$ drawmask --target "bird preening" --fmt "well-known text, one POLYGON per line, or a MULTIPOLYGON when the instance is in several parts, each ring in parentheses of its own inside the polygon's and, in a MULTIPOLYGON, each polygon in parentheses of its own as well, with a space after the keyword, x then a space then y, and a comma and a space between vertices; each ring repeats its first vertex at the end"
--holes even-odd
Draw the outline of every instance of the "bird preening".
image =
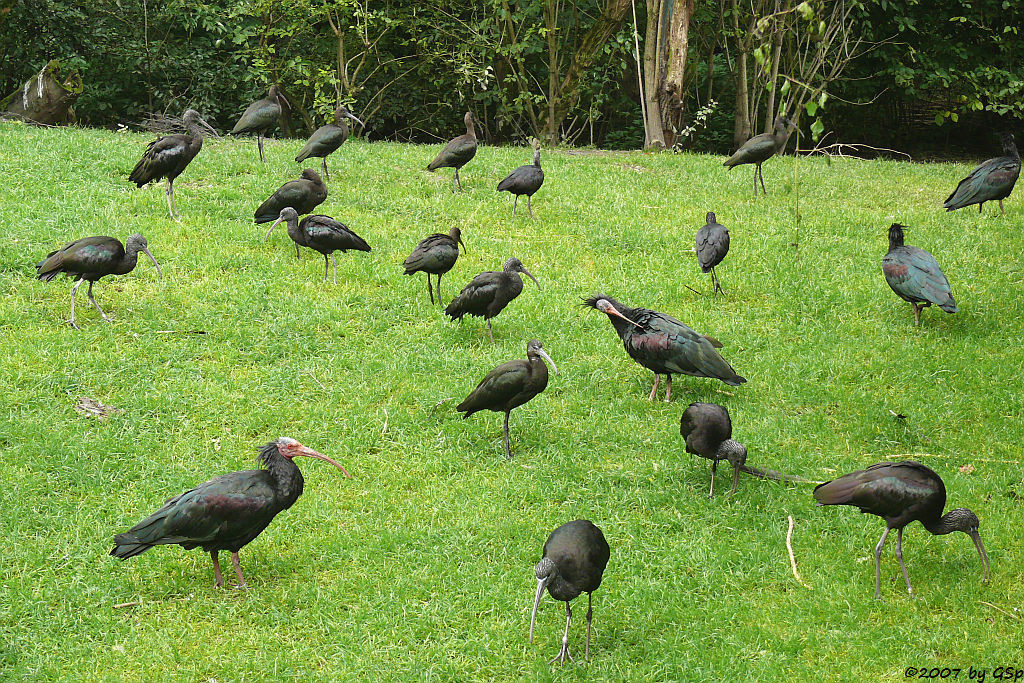
POLYGON ((592 594, 600 585, 610 557, 610 548, 600 528, 588 520, 580 519, 564 524, 553 531, 544 545, 542 558, 535 568, 537 586, 531 618, 529 640, 532 644, 537 610, 546 587, 552 598, 566 603, 566 624, 560 652, 548 662, 572 660, 568 646, 568 634, 571 621, 571 601, 584 592, 588 593, 586 660, 590 659, 591 630, 593 617, 592 594))
POLYGON ((505 263, 502 271, 486 271, 476 276, 445 309, 445 313, 454 320, 460 320, 465 315, 483 317, 487 323, 489 338, 493 343, 493 336, 490 319, 498 314, 523 291, 523 283, 520 273, 524 274, 531 278, 540 290, 539 282, 523 265, 519 258, 511 257, 505 263))
POLYGON ((914 307, 915 325, 920 325, 920 316, 923 309, 934 304, 947 313, 956 313, 958 309, 951 292, 950 284, 934 256, 921 248, 904 245, 904 226, 894 222, 888 230, 889 250, 882 260, 882 270, 888 284, 895 293, 914 307))
POLYGON ((260 160, 265 163, 265 158, 263 148, 263 136, 270 130, 279 124, 283 112, 282 104, 290 108, 290 104, 277 85, 272 85, 268 92, 267 97, 256 101, 249 105, 236 124, 230 132, 231 135, 253 133, 257 135, 258 152, 260 160))
POLYGON ((699 229, 696 235, 696 253, 699 265, 704 273, 710 272, 714 288, 713 293, 724 292, 716 276, 715 267, 723 261, 728 252, 730 244, 730 237, 728 229, 718 223, 714 212, 707 212, 705 225, 699 229))
POLYGON ((286 222, 288 235, 295 242, 297 258, 301 258, 299 250, 300 245, 323 254, 325 261, 324 283, 327 281, 328 255, 333 266, 334 284, 337 284, 337 269, 334 252, 339 251, 345 252, 349 250, 371 252, 371 247, 362 238, 343 224, 328 216, 316 214, 304 217, 300 222, 296 210, 288 205, 282 209, 278 218, 271 226, 266 235, 267 240, 276 226, 282 222, 286 222))
POLYGON ((122 560, 142 553, 157 545, 179 545, 187 550, 200 547, 211 555, 215 576, 215 586, 219 588, 224 584, 218 557, 219 551, 229 550, 240 588, 246 588, 238 554, 240 549, 256 538, 279 513, 290 508, 303 492, 304 480, 300 470, 293 461, 295 457, 308 457, 323 460, 335 466, 348 477, 348 473, 340 463, 288 437, 282 437, 261 447, 259 458, 262 469, 233 472, 216 477, 166 501, 161 508, 126 531, 114 536, 115 547, 109 553, 122 560))
POLYGON ((527 360, 518 359, 504 363, 494 368, 456 408, 466 418, 481 410, 504 412, 504 446, 507 459, 513 458, 509 443, 509 417, 513 409, 529 401, 544 390, 548 383, 548 372, 544 361, 549 362, 557 375, 557 366, 543 348, 539 340, 534 339, 527 343, 527 360))
POLYGON ((745 142, 731 157, 724 161, 723 165, 730 169, 738 165, 755 164, 754 181, 754 196, 757 197, 757 182, 760 177, 762 193, 766 194, 761 166, 766 161, 783 150, 795 126, 794 122, 779 114, 774 121, 774 132, 756 135, 745 142))
POLYGON ((51 281, 61 273, 78 280, 72 289, 70 325, 76 329, 82 329, 75 323, 75 295, 83 281, 89 280, 88 297, 105 321, 111 322, 93 297, 92 289, 95 282, 108 275, 126 274, 135 268, 141 250, 153 263, 162 279, 162 272, 158 263, 148 249, 148 243, 144 236, 137 233, 130 236, 125 246, 116 238, 104 236, 82 238, 48 254, 47 258, 37 264, 37 278, 43 281, 51 281))
POLYGON ((459 178, 459 170, 475 156, 477 149, 477 138, 474 125, 474 118, 471 112, 467 111, 464 118, 466 129, 466 133, 449 141, 428 166, 427 170, 432 172, 439 168, 448 167, 454 168, 453 187, 453 194, 457 189, 462 189, 461 182, 459 178))
POLYGON ((256 209, 254 216, 255 223, 260 224, 277 220, 285 207, 292 207, 298 215, 303 215, 308 213, 325 201, 328 193, 327 187, 317 172, 311 169, 304 169, 299 179, 287 182, 278 189, 256 209))
POLYGON ((515 169, 497 185, 497 191, 507 191, 515 196, 512 215, 514 217, 518 198, 523 195, 527 196, 528 208, 531 219, 533 219, 531 198, 539 190, 544 181, 544 173, 540 164, 540 156, 539 143, 535 140, 533 144, 533 161, 531 165, 520 166, 515 169))
POLYGON ((349 138, 349 128, 345 119, 349 119, 365 127, 365 124, 342 104, 335 111, 335 118, 333 122, 319 128, 313 133, 295 158, 296 163, 300 163, 310 157, 321 157, 323 176, 325 180, 330 180, 326 162, 326 157, 339 148, 349 138))
POLYGON ((984 582, 989 580, 989 560, 980 537, 978 517, 969 509, 957 508, 943 515, 946 498, 945 486, 940 476, 930 468, 916 461, 879 463, 817 486, 812 493, 818 505, 849 505, 858 507, 861 511, 882 517, 886 522, 886 528, 875 549, 875 598, 881 598, 880 557, 889 532, 893 529, 897 530, 896 554, 905 580, 908 593, 913 592, 902 554, 902 537, 904 528, 913 521, 919 521, 932 535, 943 535, 959 530, 972 538, 982 563, 984 582))
POLYGON ((1021 171, 1021 161, 1012 133, 1003 133, 1002 138, 1003 156, 990 159, 977 166, 968 176, 963 179, 945 201, 943 205, 947 212, 977 204, 979 215, 985 201, 998 201, 1001 215, 1004 214, 1003 200, 1009 196, 1013 189, 1021 171))
POLYGON ((671 374, 679 374, 718 379, 734 387, 747 381, 744 377, 739 376, 717 351, 723 345, 713 338, 699 333, 672 317, 646 308, 631 308, 604 294, 596 294, 583 300, 583 304, 606 314, 620 338, 628 355, 635 361, 655 374, 650 400, 655 400, 660 374, 665 374, 667 381, 665 401, 669 402, 671 395, 671 374))
POLYGON ((216 131, 203 120, 195 110, 187 109, 183 115, 185 133, 162 136, 149 144, 141 159, 136 165, 129 176, 129 181, 134 183, 140 188, 149 183, 167 177, 166 193, 170 217, 177 220, 177 212, 173 189, 173 183, 200 151, 203 143, 203 129, 216 136, 216 131))
POLYGON ((404 275, 411 275, 417 272, 425 272, 429 294, 432 305, 434 301, 434 295, 430 278, 431 273, 436 276, 437 303, 442 304, 440 286, 441 277, 452 269, 458 258, 460 244, 464 253, 467 249, 462 239, 460 227, 452 227, 448 234, 438 233, 432 234, 420 241, 403 263, 404 275))

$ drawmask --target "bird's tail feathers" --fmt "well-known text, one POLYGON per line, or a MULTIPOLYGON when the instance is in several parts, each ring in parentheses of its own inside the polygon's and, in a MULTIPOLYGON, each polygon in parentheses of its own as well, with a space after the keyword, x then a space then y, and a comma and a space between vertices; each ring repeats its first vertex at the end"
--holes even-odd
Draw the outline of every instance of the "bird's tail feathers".
POLYGON ((130 532, 125 532, 114 537, 115 546, 110 552, 111 555, 120 559, 126 559, 140 554, 151 548, 154 544, 141 541, 135 535, 130 532))

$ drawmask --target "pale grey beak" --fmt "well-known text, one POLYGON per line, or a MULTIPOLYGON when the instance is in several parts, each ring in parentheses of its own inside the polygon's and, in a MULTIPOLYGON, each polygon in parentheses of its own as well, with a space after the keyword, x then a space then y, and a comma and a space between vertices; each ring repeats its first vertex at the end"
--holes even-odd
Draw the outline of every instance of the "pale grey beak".
POLYGON ((539 283, 535 277, 527 270, 526 271, 525 267, 521 267, 521 272, 529 277, 534 281, 538 288, 538 289, 542 289, 539 283))
POLYGON ((162 278, 162 271, 159 265, 153 256, 146 247, 143 247, 142 250, 148 257, 152 262, 156 268, 161 280, 162 278))
POLYGON ((360 126, 364 127, 365 129, 365 123, 358 118, 353 114, 350 112, 346 112, 345 116, 360 124, 360 126))
POLYGON ((544 351, 543 347, 539 349, 537 349, 538 353, 551 365, 555 373, 559 375, 559 372, 556 365, 549 355, 544 351))
POLYGON ((532 643, 536 615, 543 592, 547 582, 548 578, 538 578, 538 584, 531 616, 531 621, 529 637, 529 642, 532 643))
POLYGON ((274 228, 280 223, 285 220, 285 216, 282 214, 270 227, 270 228, 266 234, 266 240, 268 240, 274 228))

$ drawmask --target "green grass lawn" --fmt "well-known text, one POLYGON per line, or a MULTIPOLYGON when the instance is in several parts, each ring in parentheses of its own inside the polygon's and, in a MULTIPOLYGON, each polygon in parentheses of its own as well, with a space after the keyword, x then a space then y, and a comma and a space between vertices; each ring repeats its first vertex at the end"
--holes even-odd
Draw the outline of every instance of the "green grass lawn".
MULTIPOLYGON (((0 318, 3 415, 0 431, 0 677, 156 680, 374 679, 903 680, 906 668, 1024 666, 1021 651, 1024 497, 1021 468, 1024 206, 1018 190, 1001 218, 995 205, 945 214, 940 205, 969 165, 800 159, 801 224, 795 223, 794 159, 771 160, 764 168, 768 198, 751 199, 751 166, 728 171, 713 156, 543 152, 546 179, 531 220, 493 187, 529 150, 483 147, 461 174, 466 192, 451 194, 451 170, 423 171, 439 147, 350 141, 332 156, 328 200, 317 210, 343 221, 373 245, 372 253, 338 254, 339 284, 322 283, 323 259, 307 249, 299 261, 284 230, 252 225, 254 207, 301 168, 291 161, 302 141, 271 141, 262 166, 253 140, 211 140, 175 185, 181 222, 169 220, 162 184, 138 190, 126 180, 149 135, 4 125, 0 125, 0 318), (994 574, 985 586, 977 553, 964 534, 933 538, 917 523, 907 528, 904 553, 916 594, 906 595, 891 539, 883 558, 883 602, 874 600, 872 554, 885 522, 850 508, 815 508, 809 487, 742 479, 737 496, 727 497, 731 469, 721 469, 714 500, 707 500, 709 462, 684 453, 678 419, 690 400, 724 403, 753 464, 824 480, 887 459, 914 456, 944 476, 951 506, 976 511, 994 574), (208 554, 167 546, 123 562, 108 556, 112 538, 172 496, 219 473, 252 467, 258 446, 284 434, 341 461, 354 476, 303 458, 307 492, 240 555, 251 590, 215 589, 208 554), (714 380, 676 377, 671 404, 647 401, 652 375, 629 359, 605 316, 580 304, 595 291, 667 313, 724 342, 723 355, 749 383, 735 388, 714 380), (527 643, 535 564, 551 529, 582 516, 603 528, 612 556, 595 599, 592 663, 550 667, 564 628, 564 605, 544 596, 533 645, 527 643), (469 250, 442 283, 445 303, 473 276, 516 255, 538 279, 495 320, 493 346, 480 319, 452 323, 428 300, 423 276, 403 277, 400 264, 420 238, 459 225, 469 250), (94 294, 115 322, 104 323, 79 290, 78 332, 66 325, 71 280, 35 281, 35 263, 73 238, 143 232, 166 277, 143 258, 133 273, 99 281, 94 294), (540 396, 511 415, 513 462, 503 457, 501 414, 483 412, 464 422, 454 407, 494 365, 523 356, 528 339, 541 339, 561 371, 540 396), (908 225, 906 242, 934 253, 951 281, 959 314, 927 309, 915 329, 911 307, 889 291, 879 268, 893 220, 908 225), (731 231, 732 249, 718 272, 727 296, 701 296, 711 288, 690 250, 708 209, 731 231), (122 410, 102 421, 80 415, 73 407, 83 395, 122 410), (795 516, 794 551, 808 589, 794 582, 785 545, 788 515, 795 516)), ((571 652, 583 655, 586 597, 575 602, 571 652)))

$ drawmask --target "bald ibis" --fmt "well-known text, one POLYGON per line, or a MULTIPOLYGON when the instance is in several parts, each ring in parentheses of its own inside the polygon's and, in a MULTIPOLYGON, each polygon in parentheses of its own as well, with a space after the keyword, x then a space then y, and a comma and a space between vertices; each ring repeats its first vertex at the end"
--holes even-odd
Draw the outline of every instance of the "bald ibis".
POLYGON ((752 163, 756 165, 754 177, 754 196, 757 197, 757 183, 760 176, 762 191, 766 195, 761 167, 762 163, 783 150, 791 133, 795 128, 795 123, 779 114, 774 123, 774 134, 765 133, 754 136, 746 142, 728 159, 722 164, 730 169, 736 166, 752 163))
POLYGON ((681 374, 718 379, 733 386, 745 383, 746 379, 738 375, 716 350, 723 345, 709 336, 699 334, 683 323, 667 315, 645 308, 631 308, 602 293, 584 299, 584 304, 605 313, 623 342, 625 350, 636 362, 655 373, 654 383, 649 400, 655 400, 660 374, 665 374, 667 378, 666 403, 671 399, 671 374, 681 374))
POLYGON ((322 161, 322 168, 325 180, 329 180, 329 175, 326 163, 326 157, 338 149, 349 137, 349 128, 345 118, 351 119, 362 126, 366 125, 353 114, 343 104, 336 109, 334 121, 317 129, 310 137, 294 160, 299 163, 310 157, 320 157, 322 161))
POLYGON ((122 560, 138 555, 157 545, 179 545, 187 550, 199 547, 210 553, 214 567, 216 588, 224 585, 218 557, 219 550, 229 550, 238 581, 238 587, 246 588, 238 554, 239 550, 257 537, 270 523, 277 514, 292 507, 303 491, 304 478, 292 459, 300 456, 321 459, 333 465, 349 476, 344 467, 329 457, 311 449, 288 437, 282 437, 263 446, 258 456, 263 469, 231 472, 211 479, 165 502, 161 508, 125 532, 114 536, 115 546, 109 554, 122 560))
POLYGON ((1013 189, 1021 171, 1021 161, 1012 133, 1003 133, 1002 138, 1003 156, 987 160, 975 168, 967 177, 960 181, 957 187, 945 201, 943 206, 948 212, 978 203, 980 214, 984 202, 995 200, 999 202, 1001 215, 1004 213, 1002 200, 1009 196, 1013 189))
POLYGON ((571 620, 571 601, 584 592, 588 593, 586 660, 591 659, 589 654, 593 613, 592 604, 592 594, 600 585, 610 557, 610 548, 601 530, 590 521, 581 519, 565 523, 552 532, 544 545, 542 558, 535 569, 538 584, 532 613, 529 639, 532 644, 536 614, 545 586, 553 599, 565 602, 567 621, 560 652, 548 662, 572 660, 568 647, 568 633, 571 620))
POLYGON ((51 281, 61 273, 78 280, 72 289, 70 326, 80 330, 75 321, 75 295, 83 281, 89 280, 88 297, 106 322, 111 322, 95 300, 92 292, 93 284, 104 276, 126 274, 136 268, 139 251, 145 253, 157 269, 162 279, 162 270, 148 249, 147 240, 140 234, 136 233, 127 238, 127 247, 114 237, 100 236, 84 238, 71 242, 62 248, 49 253, 47 257, 37 265, 37 278, 42 281, 51 281))
POLYGON ((173 181, 181 174, 202 148, 204 129, 216 135, 215 131, 192 108, 184 111, 183 120, 186 130, 185 134, 175 134, 163 136, 150 143, 142 157, 129 176, 129 180, 140 188, 149 183, 167 177, 166 193, 170 217, 176 220, 177 214, 173 190, 173 181))
POLYGON ((486 271, 476 276, 445 309, 445 313, 453 319, 460 320, 465 314, 486 318, 490 340, 494 342, 490 319, 498 314, 523 291, 523 281, 518 273, 522 273, 531 278, 540 290, 539 281, 527 271, 519 259, 513 257, 506 260, 502 272, 486 271))
POLYGON ((544 350, 540 341, 535 339, 527 343, 527 360, 518 359, 504 363, 494 368, 455 409, 464 413, 463 420, 481 410, 487 410, 505 413, 504 424, 504 443, 506 455, 510 460, 512 456, 509 444, 509 422, 510 412, 515 408, 526 403, 546 388, 548 381, 548 372, 544 360, 550 363, 557 375, 558 370, 551 358, 544 350))
POLYGON ((817 486, 813 493, 818 505, 849 505, 858 507, 861 511, 882 517, 887 523, 886 529, 875 549, 876 588, 874 598, 880 598, 880 556, 889 532, 893 529, 898 530, 896 552, 909 594, 912 588, 902 555, 902 536, 904 527, 917 520, 933 535, 942 535, 957 531, 964 532, 972 538, 982 563, 984 582, 988 581, 989 561, 980 537, 978 517, 969 509, 959 508, 942 515, 946 500, 945 486, 940 476, 930 468, 916 461, 879 463, 817 486))
POLYGON ((282 103, 290 107, 288 102, 277 85, 271 85, 267 97, 256 101, 249 105, 229 134, 234 135, 256 133, 260 160, 265 163, 262 138, 265 133, 279 124, 282 113, 282 103))
POLYGON ((724 293, 715 273, 714 268, 723 261, 728 252, 730 244, 729 230, 717 222, 715 212, 706 212, 706 225, 699 229, 696 235, 696 253, 702 272, 706 273, 710 271, 714 286, 714 295, 720 291, 724 293))
POLYGON ((449 141, 428 166, 427 170, 432 172, 439 168, 448 167, 454 167, 453 188, 453 194, 457 185, 462 190, 459 178, 459 169, 467 163, 475 156, 477 149, 477 139, 474 124, 474 118, 471 112, 467 111, 464 118, 466 127, 466 133, 449 141))
POLYGON ((327 282, 328 255, 333 266, 334 284, 337 284, 337 270, 334 252, 339 250, 344 253, 350 250, 370 252, 371 248, 363 239, 343 224, 326 215, 309 215, 299 221, 297 212, 292 207, 286 207, 281 210, 279 217, 271 226, 266 235, 268 240, 276 225, 286 221, 288 234, 296 245, 297 258, 300 258, 299 247, 304 246, 323 254, 325 261, 324 281, 327 282))
POLYGON ((540 164, 540 152, 538 143, 534 142, 533 157, 532 165, 519 166, 497 185, 497 191, 507 191, 515 196, 512 214, 514 218, 517 202, 519 196, 526 195, 528 199, 528 208, 532 220, 533 218, 531 200, 533 195, 539 190, 544 181, 544 173, 540 164))
POLYGON ((956 313, 958 309, 951 293, 950 284, 933 255, 917 247, 904 245, 904 226, 894 222, 889 229, 889 250, 882 260, 882 270, 888 284, 895 293, 913 306, 916 325, 920 326, 920 315, 922 310, 934 303, 947 313, 956 313))
POLYGON ((747 447, 732 439, 732 429, 731 420, 727 409, 719 404, 694 402, 690 404, 683 414, 680 421, 680 434, 684 437, 687 452, 711 460, 711 486, 709 492, 709 500, 713 497, 714 478, 718 462, 725 459, 733 466, 733 483, 730 495, 735 494, 741 469, 747 460, 747 447))
POLYGON ((404 275, 411 275, 417 272, 424 272, 427 278, 428 292, 432 305, 434 301, 433 291, 431 286, 430 275, 433 274, 437 276, 436 286, 438 303, 442 303, 441 298, 440 285, 441 277, 453 267, 459 255, 459 244, 465 252, 466 248, 461 236, 461 230, 457 227, 452 227, 448 234, 436 233, 429 236, 420 241, 403 263, 405 270, 404 275))
POLYGON ((261 204, 255 212, 254 218, 256 225, 277 220, 280 216, 281 210, 287 207, 291 207, 300 215, 308 213, 325 201, 327 194, 327 188, 318 173, 311 169, 304 169, 301 174, 300 179, 287 182, 283 185, 261 204))

